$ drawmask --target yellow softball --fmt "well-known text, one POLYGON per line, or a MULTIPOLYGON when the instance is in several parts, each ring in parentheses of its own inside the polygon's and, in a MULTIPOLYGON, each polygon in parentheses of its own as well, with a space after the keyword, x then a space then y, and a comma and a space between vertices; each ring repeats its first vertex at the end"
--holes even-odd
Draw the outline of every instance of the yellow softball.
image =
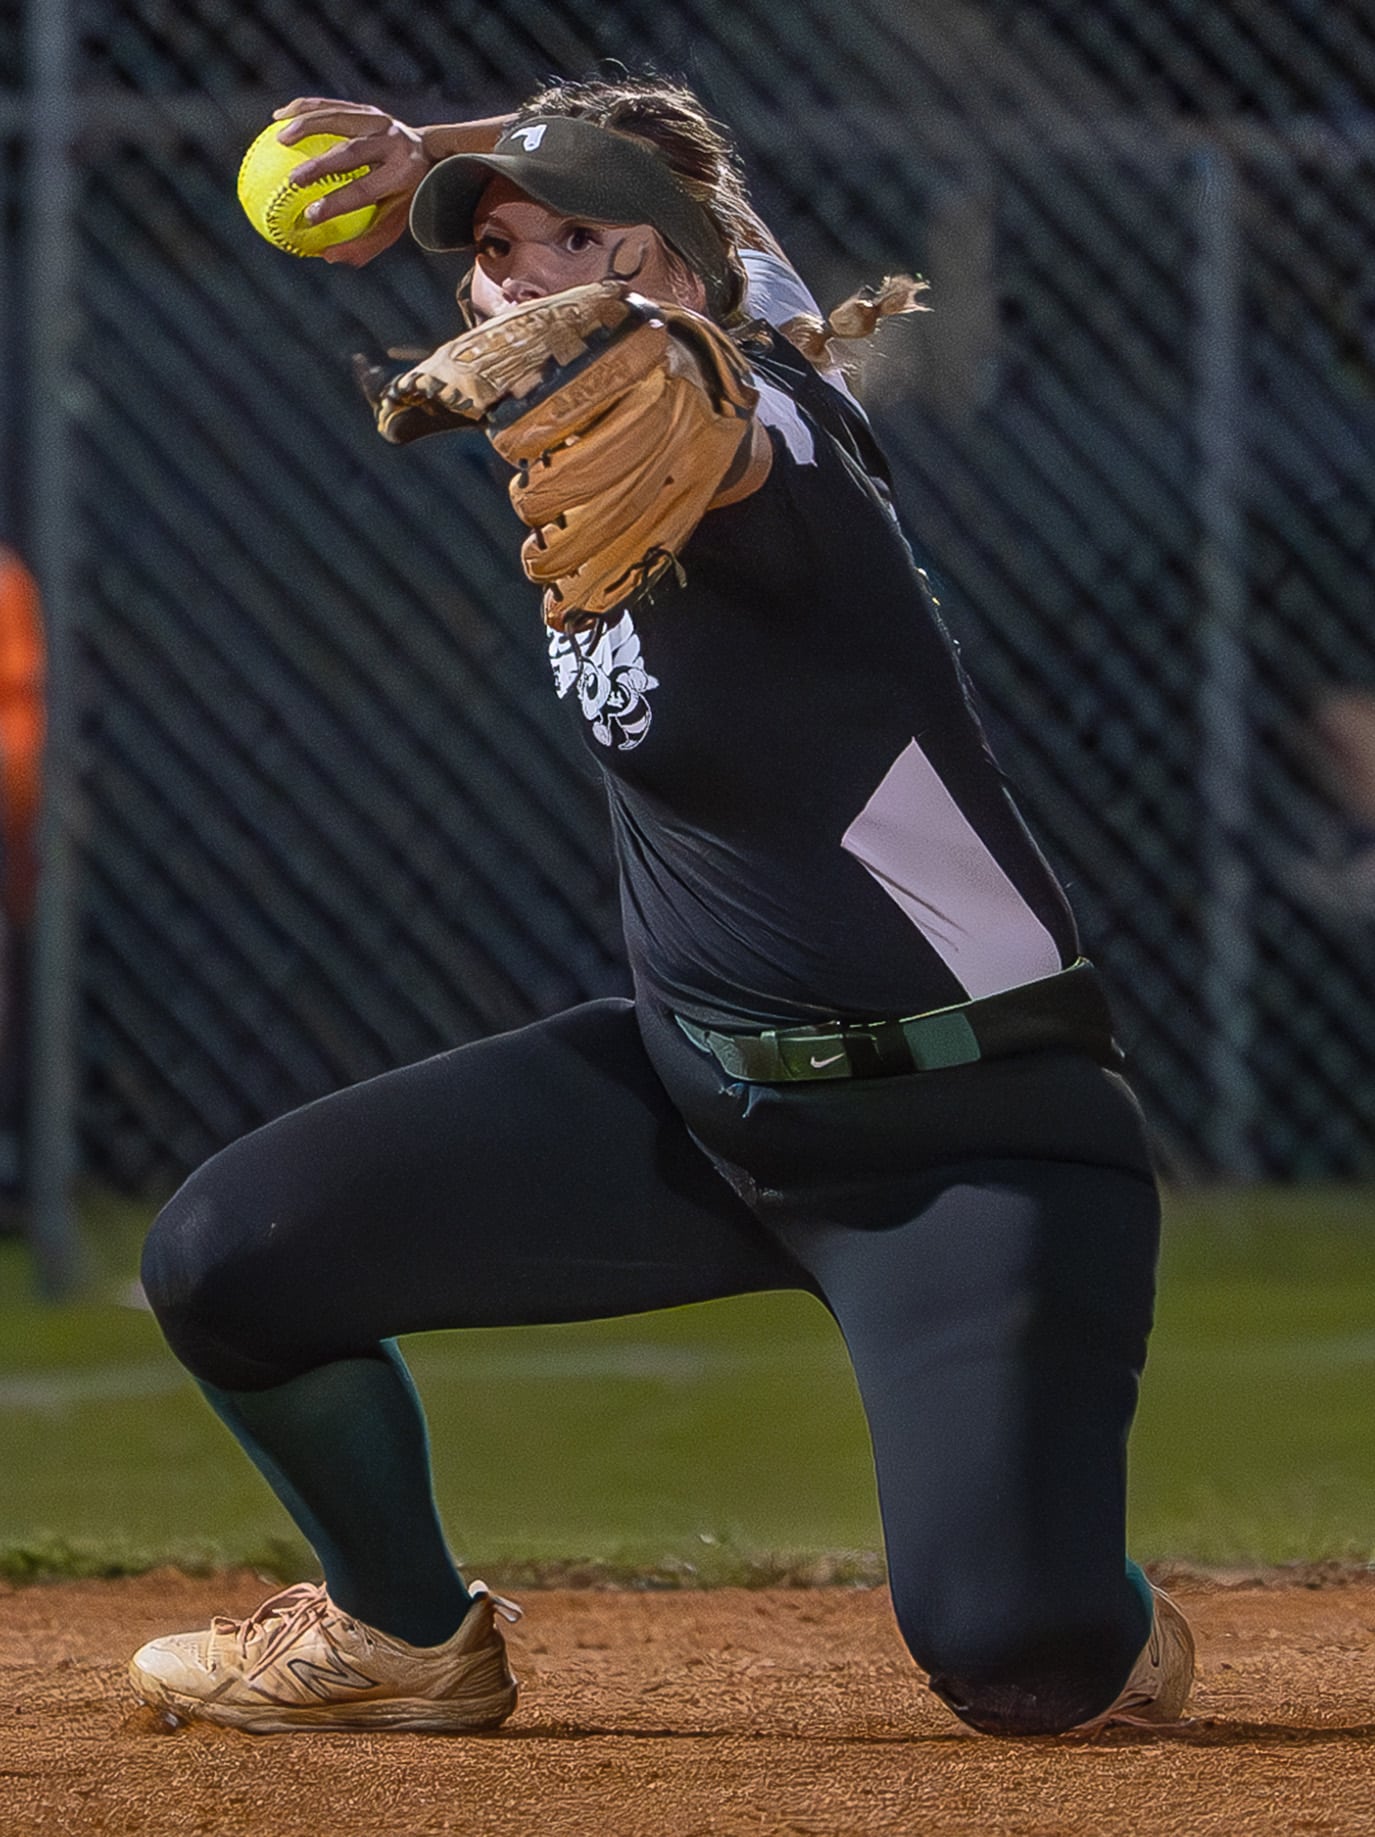
POLYGON ((317 256, 332 245, 352 240, 366 232, 377 216, 377 207, 372 204, 317 225, 305 221, 302 214, 311 203, 367 171, 366 167, 321 178, 301 188, 290 183, 290 173, 307 160, 340 143, 342 136, 327 134, 310 135, 287 147, 277 137, 286 123, 278 121, 266 128, 248 147, 238 173, 237 196, 252 226, 273 245, 295 256, 317 256))

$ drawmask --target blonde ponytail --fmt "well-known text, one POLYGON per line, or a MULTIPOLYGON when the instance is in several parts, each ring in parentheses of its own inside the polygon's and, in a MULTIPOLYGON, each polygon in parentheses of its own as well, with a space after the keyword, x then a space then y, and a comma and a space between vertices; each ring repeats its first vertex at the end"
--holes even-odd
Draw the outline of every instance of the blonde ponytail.
POLYGON ((924 296, 929 290, 929 282, 919 277, 898 275, 886 277, 877 287, 863 287, 843 301, 823 319, 813 314, 797 314, 780 328, 784 336, 818 369, 838 369, 841 359, 835 348, 836 341, 855 341, 871 336, 883 318, 931 309, 924 296))

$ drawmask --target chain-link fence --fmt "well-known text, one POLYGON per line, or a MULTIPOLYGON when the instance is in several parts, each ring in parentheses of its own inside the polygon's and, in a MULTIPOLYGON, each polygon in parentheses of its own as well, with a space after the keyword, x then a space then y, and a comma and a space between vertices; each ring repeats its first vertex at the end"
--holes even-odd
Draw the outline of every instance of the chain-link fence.
POLYGON ((1375 821, 1315 764, 1315 720, 1333 692, 1375 688, 1375 16, 1357 0, 977 4, 739 0, 455 0, 433 6, 142 0, 74 5, 57 50, 49 0, 33 0, 27 34, 0 22, 5 203, 0 292, 38 349, 56 321, 69 335, 37 377, 60 401, 39 415, 12 362, 0 401, 10 533, 66 568, 55 589, 75 634, 71 774, 61 818, 76 856, 79 1130, 86 1164, 132 1188, 160 1187, 249 1124, 346 1081, 623 982, 600 801, 550 698, 501 478, 480 444, 439 441, 397 454, 377 442, 347 375, 353 349, 433 342, 453 329, 454 265, 399 246, 361 272, 287 260, 255 239, 233 202, 236 159, 275 105, 299 93, 357 96, 419 122, 496 113, 554 72, 581 75, 609 57, 685 75, 737 132, 762 209, 824 304, 897 267, 928 274, 937 311, 883 337, 860 378, 1006 764, 1114 982, 1144 1098, 1168 1163, 1181 1173, 1345 1177, 1375 1162, 1375 821), (39 302, 20 271, 54 229, 25 210, 53 148, 25 94, 72 111, 63 297, 39 302), (67 441, 66 487, 31 490, 40 431, 67 441))

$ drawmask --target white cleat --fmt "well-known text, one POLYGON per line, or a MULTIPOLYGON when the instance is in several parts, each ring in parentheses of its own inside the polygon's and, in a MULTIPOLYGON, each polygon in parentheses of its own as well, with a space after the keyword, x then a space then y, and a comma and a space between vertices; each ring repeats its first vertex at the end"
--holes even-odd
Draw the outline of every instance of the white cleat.
POLYGON ((130 1675, 139 1697, 166 1716, 210 1721, 261 1734, 316 1729, 457 1732, 495 1728, 512 1712, 518 1695, 495 1614, 514 1622, 521 1610, 477 1582, 471 1585, 473 1605, 455 1633, 440 1646, 417 1647, 344 1614, 329 1599, 322 1584, 299 1584, 273 1596, 244 1621, 217 1616, 207 1630, 166 1636, 144 1646, 130 1662, 130 1675))

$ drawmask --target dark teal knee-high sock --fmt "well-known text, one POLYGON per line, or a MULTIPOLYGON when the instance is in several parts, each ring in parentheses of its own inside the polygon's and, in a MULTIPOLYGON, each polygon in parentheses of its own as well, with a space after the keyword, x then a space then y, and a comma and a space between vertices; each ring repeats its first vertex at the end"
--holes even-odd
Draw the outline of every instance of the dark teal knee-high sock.
POLYGON ((228 1391, 200 1385, 212 1407, 237 1438, 318 1555, 332 1602, 355 1618, 418 1645, 438 1644, 453 1634, 472 1602, 447 1548, 433 1496, 427 1429, 420 1401, 398 1348, 386 1341, 377 1356, 333 1362, 276 1387, 259 1391, 228 1391))
POLYGON ((1139 1565, 1129 1556, 1126 1560, 1126 1571, 1128 1580, 1136 1592, 1148 1616, 1146 1633, 1143 1639, 1143 1646, 1150 1633, 1150 1627, 1154 1614, 1154 1595, 1150 1582, 1139 1565))

